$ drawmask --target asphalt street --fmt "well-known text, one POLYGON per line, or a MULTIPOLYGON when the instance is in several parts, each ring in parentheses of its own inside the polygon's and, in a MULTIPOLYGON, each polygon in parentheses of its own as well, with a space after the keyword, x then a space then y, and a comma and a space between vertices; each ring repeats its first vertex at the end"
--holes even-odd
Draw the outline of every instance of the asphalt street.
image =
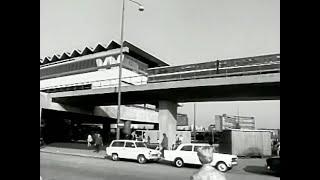
MULTIPOLYGON (((179 168, 174 167, 167 163, 155 163, 139 164, 134 161, 114 161, 107 159, 98 159, 65 155, 45 153, 40 152, 40 176, 45 180, 124 180, 128 179, 137 180, 147 180, 151 179, 160 180, 188 180, 192 174, 196 172, 199 168, 198 166, 190 166, 179 168)), ((265 163, 265 159, 255 159, 243 160, 239 159, 239 165, 226 173, 225 173, 227 180, 279 180, 280 178, 270 173, 263 167, 265 163)))

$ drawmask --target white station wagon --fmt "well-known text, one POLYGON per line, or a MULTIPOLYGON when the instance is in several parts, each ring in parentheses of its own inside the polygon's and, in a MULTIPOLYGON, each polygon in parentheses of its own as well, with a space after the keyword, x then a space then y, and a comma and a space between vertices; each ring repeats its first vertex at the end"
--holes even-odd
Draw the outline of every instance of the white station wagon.
MULTIPOLYGON (((197 149, 204 146, 211 146, 208 144, 204 144, 206 143, 198 144, 186 143, 178 146, 176 150, 165 150, 164 152, 165 160, 173 162, 173 164, 177 167, 181 167, 185 164, 190 164, 201 165, 201 163, 197 155, 197 149)), ((225 154, 217 153, 213 153, 213 160, 211 164, 210 165, 217 168, 220 172, 225 172, 229 170, 234 166, 237 165, 238 156, 234 155, 225 154)))
POLYGON ((111 142, 110 146, 106 148, 106 155, 110 157, 111 155, 112 160, 115 161, 119 160, 120 158, 137 160, 140 164, 142 164, 148 161, 157 161, 160 159, 160 155, 161 153, 159 151, 147 148, 146 144, 144 142, 131 140, 115 140, 111 142))

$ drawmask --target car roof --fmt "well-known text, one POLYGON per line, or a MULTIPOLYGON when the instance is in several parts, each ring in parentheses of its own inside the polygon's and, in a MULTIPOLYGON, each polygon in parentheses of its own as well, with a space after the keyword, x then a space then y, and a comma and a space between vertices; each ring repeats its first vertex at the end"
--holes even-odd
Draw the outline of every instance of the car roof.
POLYGON ((209 144, 205 143, 183 143, 179 146, 190 145, 204 146, 211 146, 209 144))
POLYGON ((141 142, 143 141, 131 140, 114 140, 111 142, 120 142, 118 141, 122 142, 120 141, 125 142, 141 142))

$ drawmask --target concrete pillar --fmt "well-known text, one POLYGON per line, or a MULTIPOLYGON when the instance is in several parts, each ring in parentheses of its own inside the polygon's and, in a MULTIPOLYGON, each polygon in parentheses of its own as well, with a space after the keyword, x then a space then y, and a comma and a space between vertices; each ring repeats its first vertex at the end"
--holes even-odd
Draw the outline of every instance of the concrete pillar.
POLYGON ((104 135, 103 133, 104 143, 107 145, 109 145, 110 141, 111 143, 110 133, 111 135, 110 131, 111 131, 110 127, 110 123, 109 122, 107 123, 103 123, 103 131, 104 135))
POLYGON ((159 101, 159 113, 158 117, 159 121, 160 143, 162 142, 163 137, 163 133, 167 133, 166 134, 168 138, 168 148, 170 149, 175 142, 177 118, 177 104, 176 102, 166 101, 159 101))

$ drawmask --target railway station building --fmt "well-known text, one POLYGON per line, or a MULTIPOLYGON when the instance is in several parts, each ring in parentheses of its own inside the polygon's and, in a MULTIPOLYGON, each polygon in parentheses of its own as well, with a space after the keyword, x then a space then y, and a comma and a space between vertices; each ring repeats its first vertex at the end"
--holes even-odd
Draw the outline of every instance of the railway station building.
MULTIPOLYGON (((108 44, 98 44, 95 48, 87 47, 82 50, 76 50, 51 57, 46 57, 40 60, 40 136, 46 143, 57 142, 81 141, 85 140, 88 133, 99 132, 102 136, 104 141, 107 143, 114 139, 116 135, 115 126, 117 122, 117 105, 101 106, 83 105, 84 103, 74 105, 58 103, 52 101, 51 94, 61 92, 70 92, 78 90, 86 90, 104 88, 118 88, 120 53, 120 45, 113 40, 108 44)), ((122 87, 127 86, 142 85, 147 83, 147 69, 155 67, 168 66, 169 65, 128 42, 124 42, 124 58, 122 72, 122 87)), ((123 130, 120 134, 122 139, 126 134, 122 132, 130 132, 133 125, 144 124, 151 126, 154 129, 159 129, 158 110, 156 105, 144 104, 129 104, 121 106, 121 120, 124 125, 123 130)), ((116 98, 113 102, 117 102, 116 98)))

